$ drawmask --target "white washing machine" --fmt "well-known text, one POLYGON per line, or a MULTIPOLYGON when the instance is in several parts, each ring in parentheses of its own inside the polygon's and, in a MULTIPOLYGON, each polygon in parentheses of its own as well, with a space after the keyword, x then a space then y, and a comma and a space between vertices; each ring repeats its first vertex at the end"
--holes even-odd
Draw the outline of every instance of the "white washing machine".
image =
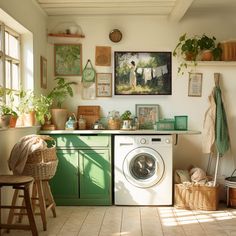
POLYGON ((116 205, 172 205, 172 197, 173 161, 172 135, 115 135, 114 140, 115 147, 114 154, 114 188, 115 186, 114 196, 116 205))

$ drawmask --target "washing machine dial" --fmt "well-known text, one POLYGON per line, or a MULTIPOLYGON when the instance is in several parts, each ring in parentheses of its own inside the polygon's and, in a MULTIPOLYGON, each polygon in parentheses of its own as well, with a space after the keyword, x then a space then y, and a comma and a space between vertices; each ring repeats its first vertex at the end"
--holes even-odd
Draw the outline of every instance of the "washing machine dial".
POLYGON ((148 141, 144 138, 141 138, 140 141, 141 144, 146 144, 147 142, 148 141))

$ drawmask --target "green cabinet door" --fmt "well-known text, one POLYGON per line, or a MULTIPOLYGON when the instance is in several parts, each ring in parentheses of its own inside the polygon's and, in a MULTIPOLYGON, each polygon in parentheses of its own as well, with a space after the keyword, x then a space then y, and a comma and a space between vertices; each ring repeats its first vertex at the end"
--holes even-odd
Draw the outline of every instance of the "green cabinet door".
POLYGON ((68 198, 66 199, 78 198, 79 194, 78 185, 78 151, 74 150, 57 150, 58 164, 57 170, 55 176, 50 180, 50 184, 52 192, 53 195, 55 199, 61 199, 68 198))
POLYGON ((110 151, 105 149, 103 150, 99 150, 97 149, 93 150, 79 150, 79 158, 80 180, 80 199, 103 199, 104 203, 111 204, 111 172, 110 155, 110 151))

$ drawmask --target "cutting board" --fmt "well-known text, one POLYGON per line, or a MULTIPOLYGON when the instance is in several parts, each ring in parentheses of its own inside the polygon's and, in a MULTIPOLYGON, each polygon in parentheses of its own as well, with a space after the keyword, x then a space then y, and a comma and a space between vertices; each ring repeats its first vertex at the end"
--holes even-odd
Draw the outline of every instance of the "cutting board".
POLYGON ((86 121, 86 129, 92 129, 95 122, 100 119, 100 106, 79 106, 78 105, 77 116, 78 121, 81 115, 86 121))

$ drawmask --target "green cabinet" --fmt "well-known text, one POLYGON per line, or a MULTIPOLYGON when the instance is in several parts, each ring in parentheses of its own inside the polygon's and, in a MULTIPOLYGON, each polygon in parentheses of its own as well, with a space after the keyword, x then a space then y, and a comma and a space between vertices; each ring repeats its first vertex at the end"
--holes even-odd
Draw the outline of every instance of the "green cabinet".
POLYGON ((72 134, 67 134, 65 135, 50 135, 56 140, 57 146, 57 156, 59 161, 57 170, 55 176, 50 181, 51 190, 57 205, 112 205, 111 194, 111 139, 110 135, 89 135, 83 136, 72 134))

